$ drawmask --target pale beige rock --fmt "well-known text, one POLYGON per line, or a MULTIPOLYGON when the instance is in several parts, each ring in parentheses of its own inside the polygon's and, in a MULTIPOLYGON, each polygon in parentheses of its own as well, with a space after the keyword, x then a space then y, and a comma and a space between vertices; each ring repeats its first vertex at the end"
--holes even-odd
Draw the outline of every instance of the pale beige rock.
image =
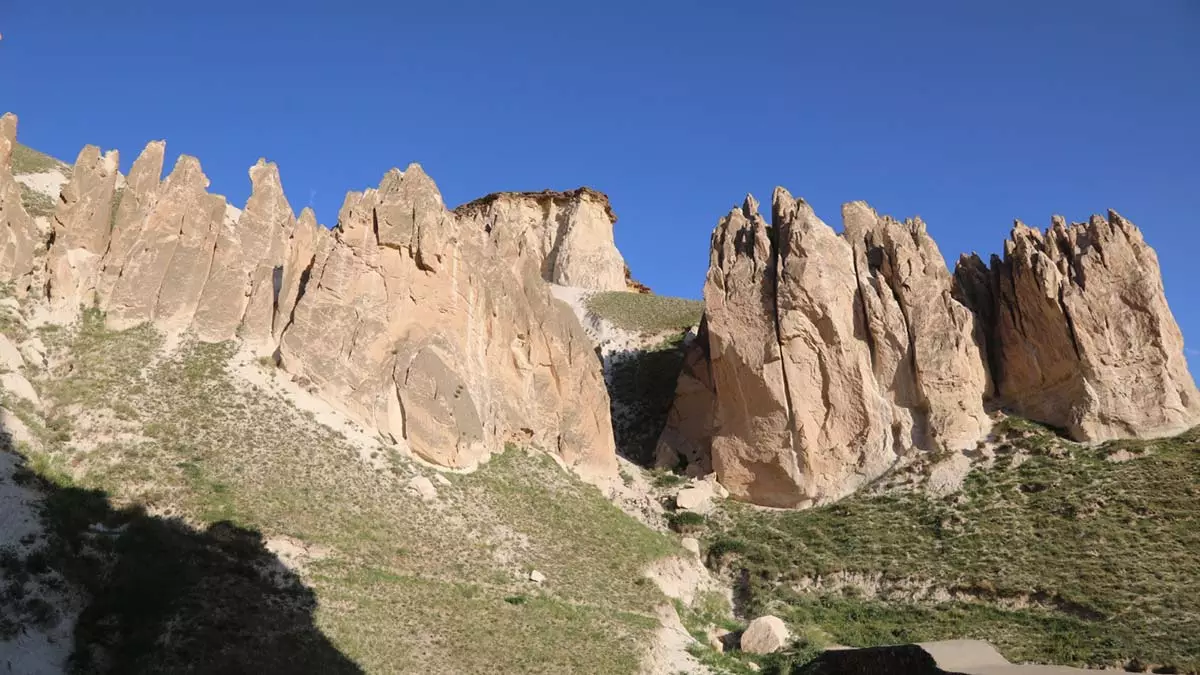
POLYGON ((700 548, 699 541, 693 537, 682 537, 680 541, 681 547, 697 556, 700 556, 700 548))
POLYGON ((705 481, 700 481, 690 486, 682 489, 676 494, 675 503, 677 508, 702 514, 712 511, 714 494, 711 484, 705 481))
POLYGON ((25 400, 37 406, 40 406, 40 398, 31 383, 22 375, 16 372, 11 372, 0 374, 0 385, 5 391, 17 397, 25 400))
POLYGON ((7 336, 0 334, 0 368, 9 371, 18 371, 25 365, 25 361, 19 349, 7 336))
POLYGON ((614 243, 613 228, 616 218, 606 196, 588 188, 581 188, 570 192, 496 193, 458 207, 454 212, 467 223, 463 231, 487 237, 500 256, 517 264, 525 258, 531 258, 544 280, 557 284, 599 290, 625 291, 627 287, 625 262, 614 243))
POLYGON ((276 164, 261 160, 249 170, 253 187, 251 196, 237 223, 245 258, 244 267, 249 279, 249 294, 239 336, 248 343, 261 347, 273 342, 274 322, 282 283, 283 269, 288 256, 288 245, 297 220, 284 193, 276 164))
POLYGON ((78 155, 70 181, 62 188, 61 201, 53 217, 54 240, 47 257, 48 297, 52 310, 76 311, 80 306, 89 307, 95 303, 102 259, 109 247, 114 213, 112 204, 118 175, 119 157, 115 150, 102 155, 98 147, 88 145, 78 155))
POLYGON ((275 337, 277 341, 292 319, 292 314, 298 299, 305 291, 314 269, 320 270, 329 251, 332 241, 329 231, 317 223, 315 215, 310 208, 306 208, 301 212, 288 244, 287 256, 283 266, 280 292, 274 324, 275 337))
POLYGON ((972 447, 992 426, 982 404, 992 388, 983 350, 983 329, 974 314, 952 295, 953 279, 937 247, 919 217, 902 223, 885 216, 880 218, 865 202, 852 202, 843 206, 844 233, 854 250, 856 272, 877 382, 892 403, 892 426, 898 457, 907 453, 909 448, 955 450, 972 447))
POLYGON ((12 283, 19 294, 25 293, 33 283, 36 249, 43 243, 34 220, 26 211, 22 203, 20 186, 13 177, 11 169, 11 155, 16 143, 17 117, 9 112, 0 118, 0 281, 12 283))
POLYGON ((46 348, 41 339, 35 336, 21 343, 20 348, 20 352, 25 362, 31 365, 44 366, 46 361, 46 348))
POLYGON ((154 204, 147 215, 113 290, 108 306, 107 323, 112 328, 121 330, 149 320, 170 331, 189 327, 197 308, 211 265, 217 237, 223 222, 225 202, 221 197, 207 194, 208 179, 203 173, 198 159, 181 154, 172 172, 162 184, 154 204))
POLYGON ((136 251, 140 257, 145 251, 135 247, 149 243, 141 241, 145 219, 158 201, 165 150, 165 141, 153 141, 148 144, 136 159, 125 181, 124 187, 113 197, 116 202, 109 248, 103 258, 96 290, 102 309, 111 309, 111 299, 118 281, 125 270, 125 265, 136 251))
POLYGON ((409 481, 409 487, 425 501, 432 501, 437 499, 437 492, 436 488, 428 477, 422 476, 416 476, 409 481))
POLYGON ((540 584, 544 583, 547 579, 545 575, 541 572, 537 570, 532 570, 529 575, 529 580, 534 583, 540 584))
POLYGON ((1002 258, 993 257, 989 280, 975 260, 960 262, 958 277, 961 296, 973 299, 979 315, 991 317, 992 366, 1001 403, 1018 414, 1064 429, 1076 440, 1097 441, 1123 437, 1150 437, 1174 434, 1200 423, 1200 399, 1184 358, 1182 336, 1165 300, 1157 258, 1137 227, 1111 210, 1107 219, 1094 215, 1088 222, 1069 225, 1057 216, 1046 234, 1017 222, 1002 258))
POLYGON ((25 365, 25 361, 19 349, 7 336, 0 334, 0 368, 9 371, 18 371, 25 365))
POLYGON ((454 468, 471 467, 510 441, 551 449, 569 466, 585 475, 616 475, 607 397, 594 353, 581 326, 565 304, 552 300, 530 259, 518 266, 498 256, 484 236, 462 237, 458 219, 445 210, 435 185, 416 164, 401 172, 389 172, 378 189, 348 194, 326 254, 291 256, 284 269, 284 289, 299 287, 303 269, 311 269, 280 340, 282 366, 295 375, 309 379, 325 399, 431 462, 454 468))
POLYGON ((779 618, 772 615, 765 615, 752 620, 742 635, 740 641, 740 647, 743 652, 754 654, 768 654, 776 652, 786 646, 789 638, 789 632, 784 622, 779 618))

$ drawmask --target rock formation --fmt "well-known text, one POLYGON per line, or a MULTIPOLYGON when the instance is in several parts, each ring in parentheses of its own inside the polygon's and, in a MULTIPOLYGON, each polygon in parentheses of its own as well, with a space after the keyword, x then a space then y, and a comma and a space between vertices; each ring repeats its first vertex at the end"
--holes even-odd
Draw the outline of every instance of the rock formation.
POLYGON ((956 270, 959 292, 989 324, 989 341, 1000 404, 1021 415, 1058 427, 1078 441, 1099 441, 1124 437, 1166 436, 1189 428, 1200 421, 1200 399, 1184 358, 1182 335, 1166 303, 1157 258, 1136 226, 1110 210, 1107 218, 1094 216, 1086 223, 1070 224, 1057 215, 1045 233, 1016 222, 1002 258, 994 255, 988 269, 977 256, 963 257, 956 270))
POLYGON ((841 236, 819 220, 806 203, 776 189, 771 227, 762 218, 752 197, 722 220, 715 229, 705 295, 707 340, 692 345, 658 449, 657 464, 699 475, 711 468, 735 497, 771 507, 801 507, 842 497, 920 452, 967 451, 987 436, 992 422, 984 408, 1001 408, 1062 428, 1078 441, 1171 434, 1200 423, 1200 401, 1183 357, 1181 335, 1166 305, 1156 258, 1134 226, 1115 214, 1069 227, 1059 218, 1045 235, 1018 223, 1002 260, 994 257, 990 268, 976 257, 963 258, 952 277, 922 221, 882 218, 861 201, 844 205, 841 236))
POLYGON ((22 204, 20 187, 12 175, 11 158, 16 142, 17 117, 9 113, 0 118, 0 281, 12 283, 18 293, 27 292, 31 285, 35 264, 35 251, 42 242, 36 225, 22 204))
POLYGON ((627 267, 613 240, 613 228, 616 218, 606 196, 587 187, 568 192, 495 193, 458 207, 455 213, 489 235, 498 254, 506 260, 515 261, 528 257, 533 259, 543 279, 556 284, 600 290, 622 291, 627 289, 627 267))
POLYGON ((275 166, 262 160, 249 170, 253 194, 240 212, 206 190, 209 182, 196 158, 181 155, 168 177, 161 179, 165 144, 152 141, 140 155, 121 186, 116 154, 85 147, 55 215, 52 245, 44 257, 34 255, 40 241, 8 170, 16 119, 6 115, 0 128, 0 234, 4 239, 0 280, 27 283, 39 266, 46 271, 45 293, 57 320, 68 320, 82 306, 99 306, 114 330, 150 322, 165 331, 211 342, 238 339, 260 354, 274 354, 280 366, 351 417, 425 459, 449 467, 468 468, 512 441, 546 449, 585 477, 615 476, 616 462, 606 389, 589 340, 568 306, 552 298, 544 279, 596 288, 624 288, 625 266, 612 241, 612 214, 605 196, 586 189, 572 193, 490 198, 455 213, 446 209, 437 187, 418 165, 389 172, 378 188, 348 195, 333 231, 318 225, 310 209, 295 218, 275 166))

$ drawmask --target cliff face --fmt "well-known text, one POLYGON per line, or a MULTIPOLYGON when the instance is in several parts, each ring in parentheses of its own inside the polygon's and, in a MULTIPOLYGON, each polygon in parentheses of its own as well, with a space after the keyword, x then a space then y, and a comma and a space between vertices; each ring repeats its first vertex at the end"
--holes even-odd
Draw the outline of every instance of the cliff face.
POLYGON ((1137 227, 1111 210, 1106 218, 1094 216, 1087 222, 1069 224, 1057 216, 1045 234, 1018 222, 1004 248, 1004 257, 993 256, 988 268, 976 257, 965 257, 955 270, 959 287, 980 316, 988 317, 989 342, 993 353, 991 365, 997 381, 998 401, 1018 414, 1062 428, 1074 439, 1085 441, 1169 435, 1190 428, 1200 420, 1200 399, 1183 355, 1183 338, 1165 300, 1157 258, 1137 227))
POLYGON ((992 424, 985 408, 1000 408, 1065 429, 1074 439, 1086 441, 1171 434, 1200 423, 1200 403, 1183 357, 1181 336, 1166 304, 1156 258, 1135 226, 1115 214, 1070 226, 1058 218, 1046 235, 1019 224, 1001 257, 986 266, 977 257, 963 258, 952 276, 922 221, 882 218, 861 201, 843 206, 844 233, 838 235, 804 202, 777 188, 768 227, 752 198, 721 220, 714 232, 705 295, 707 344, 694 347, 679 381, 676 402, 659 443, 658 463, 664 466, 687 464, 690 473, 714 471, 734 496, 766 506, 799 507, 836 500, 920 453, 968 450, 986 437, 992 424))
POLYGON ((150 142, 121 182, 116 154, 85 147, 54 215, 52 243, 46 256, 35 254, 39 241, 7 168, 17 120, 9 115, 0 130, 0 234, 5 238, 0 278, 27 285, 29 294, 45 293, 53 318, 70 321, 82 306, 99 306, 113 329, 149 322, 167 331, 211 342, 237 339, 262 355, 273 355, 281 366, 349 416, 431 462, 454 468, 470 467, 513 440, 547 449, 586 477, 615 475, 616 466, 607 392, 589 341, 569 307, 552 299, 545 281, 624 288, 624 264, 612 243, 612 216, 605 196, 589 191, 549 198, 544 220, 532 218, 523 199, 496 198, 478 209, 446 210, 436 185, 417 164, 387 173, 379 187, 347 196, 334 230, 319 226, 310 210, 295 218, 274 164, 261 161, 249 170, 253 192, 242 211, 206 191, 209 183, 197 159, 182 155, 167 178, 161 179, 165 144, 150 142), (44 289, 28 282, 39 268, 45 275, 44 289))

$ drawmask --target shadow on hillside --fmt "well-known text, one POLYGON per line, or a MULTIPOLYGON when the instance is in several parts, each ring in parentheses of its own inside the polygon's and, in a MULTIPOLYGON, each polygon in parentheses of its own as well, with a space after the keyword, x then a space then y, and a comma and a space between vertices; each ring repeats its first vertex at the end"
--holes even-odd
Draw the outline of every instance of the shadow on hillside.
MULTIPOLYGON (((85 673, 252 673, 259 675, 278 673, 362 673, 357 664, 339 652, 314 624, 315 594, 266 548, 261 534, 223 521, 199 532, 180 520, 150 516, 139 507, 114 509, 105 493, 62 485, 21 458, 10 480, 43 493, 42 518, 47 534, 37 541, 0 541, 11 561, 25 561, 21 574, 35 585, 42 578, 52 584, 59 573, 75 587, 87 591, 86 605, 77 619, 70 671, 85 673)), ((0 428, 0 452, 15 454, 7 430, 0 428)))

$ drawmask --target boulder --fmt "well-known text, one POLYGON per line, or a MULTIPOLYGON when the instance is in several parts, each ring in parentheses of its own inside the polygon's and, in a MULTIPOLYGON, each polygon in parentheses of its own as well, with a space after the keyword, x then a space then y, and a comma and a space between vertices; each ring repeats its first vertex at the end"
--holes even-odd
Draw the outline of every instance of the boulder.
POLYGON ((424 476, 416 476, 409 481, 409 487, 425 501, 432 501, 437 499, 437 490, 429 478, 424 476))
POLYGON ((0 386, 5 391, 36 406, 40 406, 40 399, 36 391, 30 382, 21 374, 17 372, 0 373, 0 386))
POLYGON ((538 570, 532 570, 529 574, 528 578, 532 583, 543 584, 546 580, 546 576, 538 570))
POLYGON ((0 334, 0 369, 16 372, 20 370, 25 364, 25 360, 21 352, 18 348, 7 336, 0 334))
POLYGON ((771 654, 784 648, 789 640, 789 632, 784 622, 779 618, 772 615, 765 615, 752 620, 741 636, 740 649, 744 652, 755 654, 771 654))
POLYGON ((704 481, 698 481, 692 485, 684 488, 676 494, 675 503, 678 509, 704 514, 712 511, 714 494, 711 483, 704 481))
POLYGON ((683 537, 680 541, 681 547, 697 556, 700 556, 700 548, 699 541, 693 537, 683 537))

